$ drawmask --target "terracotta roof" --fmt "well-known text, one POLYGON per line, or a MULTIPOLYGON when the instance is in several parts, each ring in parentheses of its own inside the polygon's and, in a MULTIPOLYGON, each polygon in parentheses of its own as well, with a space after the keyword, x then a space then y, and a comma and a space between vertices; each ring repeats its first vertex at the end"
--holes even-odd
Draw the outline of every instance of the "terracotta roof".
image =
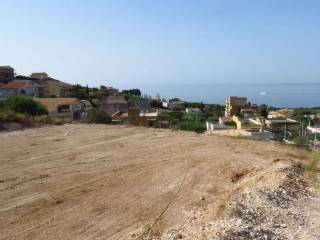
POLYGON ((29 85, 27 82, 23 81, 12 81, 8 83, 1 86, 0 87, 2 89, 18 89, 23 88, 30 87, 33 85, 29 85))
POLYGON ((77 98, 35 98, 35 100, 39 102, 43 105, 46 106, 49 112, 52 111, 54 111, 58 105, 64 105, 64 104, 68 105, 73 103, 80 102, 77 98))

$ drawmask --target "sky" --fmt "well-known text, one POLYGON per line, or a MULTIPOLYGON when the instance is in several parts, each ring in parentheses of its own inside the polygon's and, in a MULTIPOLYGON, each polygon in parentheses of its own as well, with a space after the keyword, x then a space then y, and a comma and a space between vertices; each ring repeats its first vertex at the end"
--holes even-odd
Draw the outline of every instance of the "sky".
POLYGON ((162 0, 6 0, 0 0, 1 13, 0 18, 1 25, 0 38, 0 65, 12 65, 16 70, 17 74, 28 75, 32 72, 46 72, 51 76, 70 83, 78 83, 91 86, 110 85, 124 88, 144 85, 171 84, 177 85, 190 84, 241 83, 284 83, 319 82, 320 70, 320 1, 316 0, 162 0))

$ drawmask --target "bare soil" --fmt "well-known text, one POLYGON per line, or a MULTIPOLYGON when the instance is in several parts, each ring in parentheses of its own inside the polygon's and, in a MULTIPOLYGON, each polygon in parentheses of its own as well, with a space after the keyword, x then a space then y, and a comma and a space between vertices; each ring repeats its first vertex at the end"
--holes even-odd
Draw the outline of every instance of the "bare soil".
MULTIPOLYGON (((71 125, 52 126, 0 134, 0 230, 0 239, 129 239, 138 235, 157 218, 170 202, 172 203, 165 212, 157 229, 159 234, 164 234, 173 227, 185 223, 195 209, 203 209, 229 200, 230 196, 237 194, 237 186, 251 174, 262 171, 279 162, 296 161, 301 160, 301 154, 292 148, 272 142, 255 141, 218 136, 211 136, 187 132, 135 127, 75 124, 71 125)), ((316 211, 309 214, 315 223, 319 217, 317 204, 310 204, 316 211)), ((220 212, 215 212, 214 218, 218 219, 223 216, 223 205, 220 212)))

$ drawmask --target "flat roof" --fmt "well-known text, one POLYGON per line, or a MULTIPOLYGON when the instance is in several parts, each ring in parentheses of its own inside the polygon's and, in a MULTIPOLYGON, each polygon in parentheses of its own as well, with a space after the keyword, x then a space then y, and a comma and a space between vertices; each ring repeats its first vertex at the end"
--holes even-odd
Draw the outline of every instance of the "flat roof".
POLYGON ((292 119, 267 119, 264 121, 271 123, 298 123, 298 122, 292 119))
POLYGON ((53 111, 55 108, 55 107, 59 105, 70 104, 77 102, 81 103, 79 102, 81 101, 76 98, 34 98, 34 99, 47 107, 49 111, 53 111))

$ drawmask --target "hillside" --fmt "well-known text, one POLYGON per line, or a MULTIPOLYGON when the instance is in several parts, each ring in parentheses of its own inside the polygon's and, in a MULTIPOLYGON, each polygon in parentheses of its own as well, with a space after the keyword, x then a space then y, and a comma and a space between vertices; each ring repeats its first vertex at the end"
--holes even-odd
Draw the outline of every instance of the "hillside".
POLYGON ((305 181, 301 168, 295 163, 306 158, 301 152, 279 144, 217 136, 208 136, 187 132, 135 127, 74 124, 75 125, 51 126, 7 133, 0 133, 0 225, 5 227, 0 228, 0 239, 139 239, 142 233, 145 240, 160 237, 164 239, 205 239, 211 237, 210 239, 293 239, 289 236, 299 239, 320 239, 316 229, 320 229, 319 220, 319 199, 315 190, 305 181), (274 234, 266 231, 274 226, 271 222, 281 225, 274 234), (265 202, 264 193, 271 196, 271 202, 265 202), (297 222, 293 219, 296 215, 302 222, 297 222), (283 218, 291 212, 292 218, 283 218), (283 211, 281 205, 288 202, 283 211), (163 216, 154 223, 163 211, 163 216), (271 204, 267 209, 261 207, 271 204), (241 232, 243 238, 238 237, 241 232), (283 219, 284 223, 279 223, 283 219))

